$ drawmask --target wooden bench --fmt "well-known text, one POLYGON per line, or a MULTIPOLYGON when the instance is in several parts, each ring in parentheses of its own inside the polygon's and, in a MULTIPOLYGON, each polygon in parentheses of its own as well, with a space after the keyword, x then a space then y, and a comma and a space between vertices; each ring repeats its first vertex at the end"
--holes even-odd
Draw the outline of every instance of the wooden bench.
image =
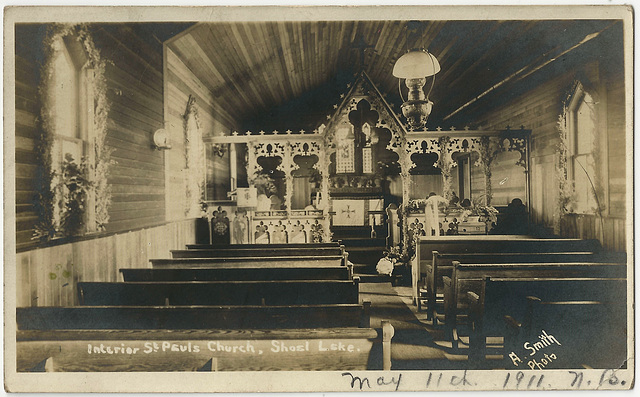
POLYGON ((141 329, 145 330, 156 329, 174 330, 199 329, 283 329, 361 327, 369 328, 370 302, 364 302, 360 304, 294 305, 278 306, 231 305, 225 306, 85 306, 63 307, 33 307, 17 308, 17 322, 19 330, 119 329, 141 329))
POLYGON ((539 253, 562 252, 584 252, 588 253, 599 252, 603 249, 598 240, 592 239, 588 240, 578 239, 540 239, 517 235, 489 235, 487 236, 455 236, 421 237, 416 247, 416 254, 412 266, 413 301, 417 306, 419 295, 419 280, 426 276, 428 264, 432 263, 433 251, 437 251, 442 254, 449 253, 539 253))
POLYGON ((627 271, 626 264, 612 263, 521 263, 499 264, 464 264, 454 261, 452 277, 443 276, 444 288, 444 310, 445 334, 452 342, 455 348, 457 341, 456 335, 457 318, 461 311, 468 308, 467 293, 469 291, 479 294, 486 277, 495 278, 625 278, 627 271))
POLYGON ((208 306, 225 305, 260 305, 265 306, 294 305, 343 304, 359 304, 359 277, 352 280, 296 280, 274 281, 205 281, 139 282, 79 282, 77 286, 80 305, 95 306, 183 306, 204 305, 208 306))
MULTIPOLYGON (((562 344, 562 348, 557 348, 554 355, 548 358, 539 353, 524 360, 528 369, 559 368, 594 368, 603 369, 627 367, 627 348, 628 338, 626 322, 627 312, 626 299, 607 296, 597 298, 586 295, 578 298, 567 297, 551 300, 544 300, 536 296, 527 296, 527 311, 522 324, 518 324, 515 332, 507 332, 505 336, 505 350, 519 354, 524 350, 523 341, 538 341, 542 330, 554 329, 553 336, 562 344), (565 327, 557 327, 561 323, 565 327)), ((507 324, 517 323, 512 318, 507 324)), ((620 284, 621 291, 627 290, 620 284)))
POLYGON ((420 266, 426 268, 426 276, 421 279, 418 285, 418 310, 422 310, 422 300, 426 298, 428 314, 428 319, 432 320, 434 325, 438 325, 436 315, 438 295, 442 296, 443 287, 442 276, 451 276, 453 268, 452 261, 458 261, 462 263, 538 263, 581 262, 590 263, 605 262, 626 263, 626 253, 613 253, 603 252, 599 253, 565 252, 535 253, 520 252, 510 253, 442 253, 438 251, 433 251, 431 261, 426 261, 420 266))
POLYGON ((330 267, 343 266, 346 264, 344 256, 326 256, 322 257, 310 256, 284 256, 262 257, 248 257, 228 256, 230 257, 206 258, 185 258, 163 259, 151 259, 150 262, 154 268, 184 268, 207 267, 228 267, 247 268, 264 267, 268 268, 279 267, 330 267))
MULTIPOLYGON (((532 344, 540 341, 538 337, 545 331, 564 341, 568 347, 562 349, 564 356, 568 358, 568 352, 577 346, 571 346, 571 335, 584 333, 592 325, 581 322, 567 322, 571 313, 564 313, 568 316, 532 316, 539 321, 532 320, 531 306, 525 303, 532 293, 543 297, 548 300, 560 301, 558 300, 616 302, 623 307, 626 300, 626 279, 622 278, 493 278, 487 277, 483 282, 478 292, 467 291, 467 299, 469 318, 469 357, 474 364, 486 367, 484 362, 487 352, 487 340, 491 337, 500 337, 505 338, 502 364, 507 368, 515 368, 508 358, 509 352, 515 352, 522 359, 529 353, 522 345, 529 340, 532 344), (513 332, 506 331, 502 320, 506 314, 512 319, 525 319, 527 332, 521 332, 516 338, 513 332)), ((599 328, 612 332, 622 324, 622 330, 626 329, 623 322, 616 325, 597 322, 599 328)), ((580 364, 574 361, 569 368, 575 368, 580 364)))
POLYGON ((213 329, 207 330, 31 330, 17 332, 17 372, 24 372, 112 372, 135 371, 158 372, 195 371, 335 371, 371 369, 372 347, 380 344, 379 332, 369 328, 331 328, 325 329, 242 330, 213 329))
POLYGON ((238 257, 267 257, 290 256, 341 256, 345 253, 341 247, 303 248, 296 248, 288 247, 276 248, 266 247, 262 249, 247 248, 229 249, 220 250, 216 249, 199 249, 171 250, 172 258, 211 258, 237 256, 238 257))
POLYGON ((339 266, 337 267, 295 268, 194 268, 183 268, 177 269, 167 268, 145 269, 139 268, 119 269, 125 282, 134 281, 248 281, 271 280, 350 280, 352 276, 351 266, 339 266))
POLYGON ((340 241, 335 242, 319 243, 284 243, 262 244, 236 244, 219 246, 221 245, 199 244, 186 244, 187 249, 207 249, 224 250, 247 249, 259 249, 290 248, 324 248, 328 247, 330 248, 343 247, 340 241))

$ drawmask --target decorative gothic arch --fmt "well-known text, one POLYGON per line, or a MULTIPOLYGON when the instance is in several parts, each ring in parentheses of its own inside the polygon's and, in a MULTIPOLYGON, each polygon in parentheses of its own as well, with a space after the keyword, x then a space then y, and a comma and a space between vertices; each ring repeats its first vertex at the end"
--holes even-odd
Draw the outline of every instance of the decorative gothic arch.
MULTIPOLYGON (((529 130, 495 130, 491 131, 463 129, 409 131, 390 106, 365 72, 361 72, 346 94, 341 96, 343 102, 334 106, 335 110, 332 115, 327 115, 327 121, 311 133, 303 131, 297 133, 287 130, 284 134, 276 131, 270 134, 248 132, 243 135, 235 132, 228 136, 216 136, 208 139, 211 144, 234 143, 246 143, 248 148, 247 174, 251 175, 260 169, 256 161, 260 157, 278 156, 283 159, 278 169, 285 173, 286 189, 285 205, 290 214, 296 211, 291 211, 291 194, 293 182, 293 174, 299 167, 293 159, 297 155, 307 156, 316 155, 319 159, 313 166, 320 175, 320 192, 323 204, 318 206, 316 212, 322 211, 322 218, 315 219, 318 224, 317 236, 322 225, 323 240, 330 240, 330 211, 332 206, 329 168, 332 163, 332 157, 338 149, 338 132, 345 122, 354 126, 354 140, 363 138, 355 136, 362 133, 363 120, 353 118, 364 117, 369 124, 369 128, 385 131, 385 149, 396 155, 402 182, 402 204, 408 206, 410 199, 410 172, 415 166, 411 158, 414 154, 434 153, 438 156, 435 164, 442 172, 443 186, 450 184, 452 168, 456 165, 452 156, 456 153, 474 154, 475 165, 483 167, 484 174, 490 176, 492 163, 499 152, 506 151, 519 152, 516 164, 528 171, 529 130)), ((403 245, 406 251, 410 246, 407 217, 403 217, 402 227, 403 245)), ((486 178, 485 189, 487 197, 491 196, 491 178, 486 178)), ((449 196, 450 188, 444 188, 445 196, 449 196)), ((527 176, 527 203, 529 189, 527 176)))

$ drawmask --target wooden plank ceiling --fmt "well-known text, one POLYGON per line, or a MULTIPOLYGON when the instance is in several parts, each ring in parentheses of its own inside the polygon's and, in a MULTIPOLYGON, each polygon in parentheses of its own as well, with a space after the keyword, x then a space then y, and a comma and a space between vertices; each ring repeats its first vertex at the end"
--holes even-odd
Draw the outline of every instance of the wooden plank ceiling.
MULTIPOLYGON (((248 129, 281 130, 296 130, 317 127, 340 101, 340 94, 348 91, 347 85, 360 70, 365 70, 398 113, 401 102, 398 92, 398 80, 392 76, 393 63, 409 48, 425 47, 437 57, 442 68, 436 79, 430 98, 435 104, 427 126, 431 129, 472 122, 478 111, 477 106, 489 106, 504 98, 504 90, 514 88, 513 84, 528 73, 581 42, 588 34, 615 30, 611 21, 384 21, 198 23, 166 42, 224 106, 228 113, 248 129)), ((601 44, 597 50, 607 51, 607 47, 601 44)))

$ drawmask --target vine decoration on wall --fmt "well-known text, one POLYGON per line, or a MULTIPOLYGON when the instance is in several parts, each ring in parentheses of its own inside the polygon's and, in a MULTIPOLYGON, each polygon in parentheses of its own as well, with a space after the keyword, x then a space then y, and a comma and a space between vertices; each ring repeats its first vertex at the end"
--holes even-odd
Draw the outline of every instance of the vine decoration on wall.
POLYGON ((498 143, 494 140, 487 136, 484 136, 480 138, 479 152, 480 154, 478 162, 482 165, 483 171, 485 178, 485 191, 484 196, 486 205, 489 206, 493 197, 491 181, 492 173, 492 165, 500 150, 498 143))
POLYGON ((556 126, 559 138, 559 142, 556 148, 557 158, 555 165, 555 175, 558 186, 558 196, 556 209, 556 213, 554 217, 554 233, 560 234, 560 226, 564 217, 569 213, 572 213, 575 202, 575 190, 574 183, 568 178, 568 162, 569 158, 568 145, 569 145, 567 113, 568 109, 565 102, 562 113, 558 116, 558 120, 556 126))
POLYGON ((183 123, 185 151, 184 150, 185 160, 185 216, 197 216, 200 212, 200 203, 204 198, 204 149, 200 133, 201 125, 195 96, 189 94, 185 112, 183 116, 183 123))
POLYGON ((40 136, 35 146, 36 156, 39 164, 36 177, 34 208, 38 218, 34 228, 33 240, 47 241, 57 237, 80 234, 86 231, 86 227, 79 228, 62 221, 70 216, 68 211, 73 208, 75 218, 86 213, 86 197, 93 196, 94 225, 89 225, 89 230, 103 231, 109 220, 109 210, 112 194, 108 179, 110 168, 116 162, 111 159, 112 149, 106 146, 107 123, 110 107, 107 97, 107 83, 105 75, 107 61, 102 58, 100 52, 96 47, 86 24, 50 24, 43 42, 44 54, 44 63, 41 68, 41 80, 38 86, 38 92, 42 106, 37 122, 40 130, 40 136), (59 41, 67 37, 77 40, 84 50, 88 58, 86 67, 90 72, 88 82, 93 93, 93 125, 89 126, 93 139, 90 146, 96 158, 92 165, 87 162, 86 156, 76 162, 78 177, 85 182, 77 186, 78 190, 71 192, 65 182, 64 171, 73 168, 68 162, 77 160, 66 158, 62 165, 62 172, 57 173, 54 169, 52 154, 55 137, 54 110, 49 100, 54 81, 54 57, 59 41))

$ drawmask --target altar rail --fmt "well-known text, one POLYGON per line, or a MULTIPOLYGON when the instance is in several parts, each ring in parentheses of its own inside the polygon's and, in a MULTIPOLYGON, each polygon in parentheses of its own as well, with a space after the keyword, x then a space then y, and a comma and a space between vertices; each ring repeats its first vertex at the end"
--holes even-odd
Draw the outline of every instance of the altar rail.
POLYGON ((170 258, 170 249, 184 248, 186 244, 195 243, 195 220, 189 219, 123 233, 114 234, 106 236, 18 253, 16 259, 17 307, 42 306, 68 306, 77 305, 77 296, 76 285, 78 281, 119 281, 118 268, 151 268, 150 258, 170 258))

